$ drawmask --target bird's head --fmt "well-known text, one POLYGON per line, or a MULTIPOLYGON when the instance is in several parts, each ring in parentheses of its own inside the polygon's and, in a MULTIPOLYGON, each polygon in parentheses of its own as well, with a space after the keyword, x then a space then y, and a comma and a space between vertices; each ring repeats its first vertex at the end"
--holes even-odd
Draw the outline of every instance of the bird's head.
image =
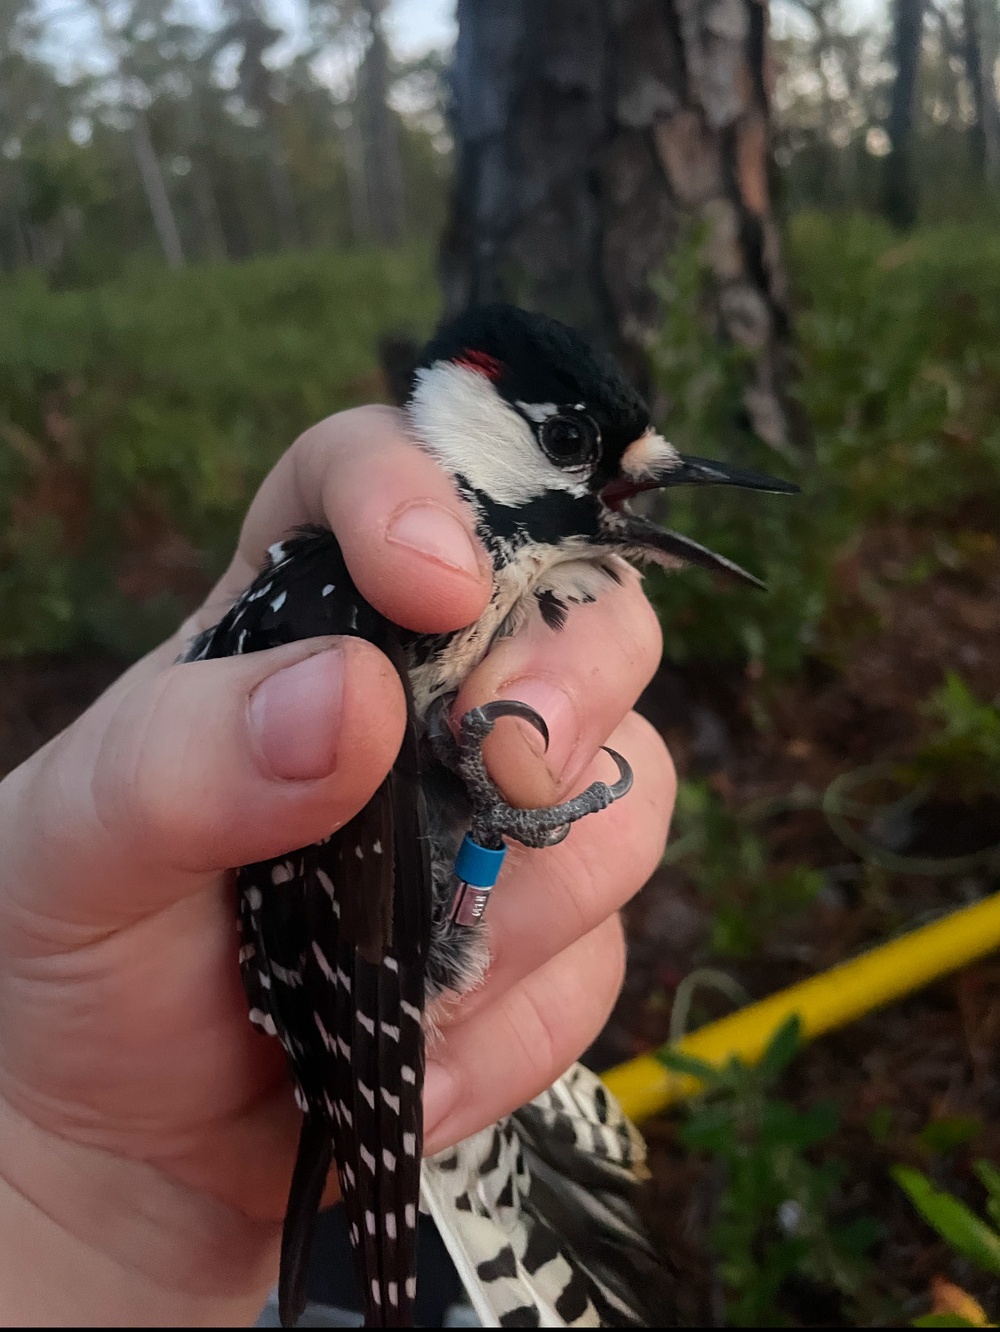
POLYGON ((627 557, 664 564, 695 563, 758 583, 749 572, 681 535, 662 528, 628 511, 627 501, 643 491, 681 484, 725 484, 775 492, 795 492, 792 484, 718 462, 680 455, 652 426, 647 406, 611 359, 598 354, 573 330, 543 315, 500 304, 474 309, 441 329, 424 350, 407 410, 417 435, 478 509, 484 534, 501 551, 512 543, 612 547, 627 557))

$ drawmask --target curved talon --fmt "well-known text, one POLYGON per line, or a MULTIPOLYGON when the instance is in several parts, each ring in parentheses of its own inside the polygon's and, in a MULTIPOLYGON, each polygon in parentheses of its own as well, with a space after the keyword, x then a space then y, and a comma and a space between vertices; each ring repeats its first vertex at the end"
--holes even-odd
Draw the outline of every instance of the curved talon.
POLYGON ((535 728, 543 739, 547 751, 550 739, 547 724, 538 712, 528 705, 516 700, 497 700, 480 706, 478 710, 491 725, 497 720, 503 717, 514 717, 526 722, 535 728))
POLYGON ((568 822, 554 829, 540 846, 547 848, 554 846, 565 840, 571 830, 572 826, 572 822, 568 822))
POLYGON ((634 773, 629 763, 616 751, 606 746, 602 746, 603 751, 613 759, 619 770, 619 778, 609 789, 613 801, 618 800, 629 792, 632 787, 634 779, 634 773))

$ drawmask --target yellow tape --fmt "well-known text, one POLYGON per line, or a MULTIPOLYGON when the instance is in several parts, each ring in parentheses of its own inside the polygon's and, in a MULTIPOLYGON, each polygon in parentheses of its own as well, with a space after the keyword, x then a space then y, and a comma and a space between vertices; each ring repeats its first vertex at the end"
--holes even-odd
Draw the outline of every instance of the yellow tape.
MULTIPOLYGON (((790 1015, 799 1014, 804 1040, 847 1023, 958 968, 1000 946, 1000 893, 952 914, 687 1035, 674 1048, 719 1067, 734 1055, 749 1063, 757 1061, 780 1026, 790 1015)), ((653 1055, 644 1055, 608 1071, 603 1079, 632 1120, 641 1120, 699 1089, 698 1079, 668 1071, 653 1055)))

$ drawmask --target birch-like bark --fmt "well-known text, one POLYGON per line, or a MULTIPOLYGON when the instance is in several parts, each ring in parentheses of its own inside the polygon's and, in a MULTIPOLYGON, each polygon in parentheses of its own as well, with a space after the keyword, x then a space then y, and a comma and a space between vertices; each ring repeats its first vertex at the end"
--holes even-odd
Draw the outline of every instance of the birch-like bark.
POLYGON ((160 164, 155 151, 144 112, 128 95, 130 77, 122 59, 120 39, 114 29, 106 4, 101 0, 90 0, 89 8, 96 18, 108 53, 113 60, 116 73, 130 105, 131 122, 130 135, 135 159, 158 239, 168 266, 176 270, 184 265, 184 256, 178 227, 160 164))
POLYGON ((178 228, 160 165, 152 143, 145 114, 136 106, 132 111, 131 139, 136 160, 156 231, 167 265, 174 270, 184 266, 184 255, 178 228))

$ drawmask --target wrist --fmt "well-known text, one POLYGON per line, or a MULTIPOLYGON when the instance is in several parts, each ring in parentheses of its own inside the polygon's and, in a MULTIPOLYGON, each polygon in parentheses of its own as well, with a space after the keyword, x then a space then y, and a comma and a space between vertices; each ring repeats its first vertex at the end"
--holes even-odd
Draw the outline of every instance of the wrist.
POLYGON ((261 1309, 277 1268, 277 1242, 273 1226, 251 1221, 214 1199, 191 1192, 146 1163, 128 1160, 47 1132, 0 1103, 0 1323, 7 1326, 230 1326, 251 1324, 261 1309))

